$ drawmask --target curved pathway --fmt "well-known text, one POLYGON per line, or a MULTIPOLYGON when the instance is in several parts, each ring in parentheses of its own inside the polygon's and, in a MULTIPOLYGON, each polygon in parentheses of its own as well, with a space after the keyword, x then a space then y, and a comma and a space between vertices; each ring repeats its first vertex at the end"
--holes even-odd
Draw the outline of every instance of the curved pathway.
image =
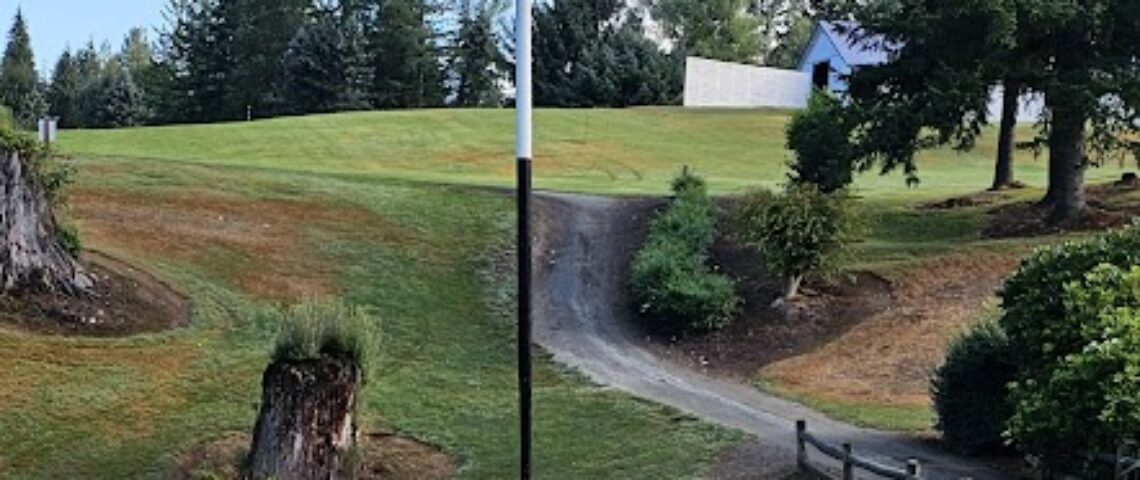
POLYGON ((987 468, 953 456, 906 436, 859 428, 827 418, 803 406, 773 397, 744 384, 716 379, 661 358, 648 349, 629 318, 624 284, 632 248, 640 242, 636 230, 646 219, 636 217, 647 208, 636 208, 635 201, 583 196, 542 193, 538 198, 541 226, 537 253, 536 340, 559 362, 578 369, 594 381, 681 410, 711 422, 748 432, 757 438, 755 448, 764 451, 763 471, 756 471, 754 478, 771 478, 794 468, 794 420, 807 419, 811 432, 833 444, 850 442, 861 456, 871 456, 883 464, 901 467, 910 458, 920 459, 928 479, 999 479, 1008 477, 987 468))

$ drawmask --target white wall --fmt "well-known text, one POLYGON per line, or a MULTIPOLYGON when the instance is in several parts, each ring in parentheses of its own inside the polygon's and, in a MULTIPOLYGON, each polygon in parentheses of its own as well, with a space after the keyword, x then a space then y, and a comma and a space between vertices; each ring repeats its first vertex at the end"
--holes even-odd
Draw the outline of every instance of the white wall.
POLYGON ((686 63, 686 78, 683 104, 687 107, 719 107, 742 108, 770 107, 779 108, 804 108, 811 90, 811 76, 802 72, 722 62, 689 56, 686 63))

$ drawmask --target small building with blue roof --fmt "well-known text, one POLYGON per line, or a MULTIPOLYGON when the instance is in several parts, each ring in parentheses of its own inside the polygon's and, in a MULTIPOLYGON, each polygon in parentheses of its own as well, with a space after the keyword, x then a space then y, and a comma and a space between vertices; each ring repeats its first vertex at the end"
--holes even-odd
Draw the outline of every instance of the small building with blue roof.
POLYGON ((879 65, 888 62, 889 58, 881 36, 862 36, 855 33, 859 25, 852 22, 835 22, 821 21, 816 23, 812 37, 801 58, 798 70, 811 78, 813 88, 835 92, 843 92, 848 89, 844 78, 860 66, 879 65))

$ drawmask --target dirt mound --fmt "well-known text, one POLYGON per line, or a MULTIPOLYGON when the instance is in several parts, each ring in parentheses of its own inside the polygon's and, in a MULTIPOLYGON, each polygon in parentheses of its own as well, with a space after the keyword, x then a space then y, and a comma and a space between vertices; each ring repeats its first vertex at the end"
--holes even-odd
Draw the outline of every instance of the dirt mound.
MULTIPOLYGON (((357 455, 351 459, 353 472, 345 477, 363 480, 442 480, 452 478, 456 475, 456 466, 452 457, 438 448, 410 439, 389 433, 362 434, 357 445, 357 455)), ((250 445, 250 435, 245 433, 233 433, 220 439, 195 446, 177 457, 174 465, 164 478, 168 480, 190 480, 202 478, 240 479, 241 465, 250 445)))
POLYGON ((1140 216, 1140 204, 1134 201, 1115 201, 1124 196, 1137 191, 1139 186, 1134 181, 1123 181, 1115 183, 1088 187, 1086 191, 1088 209, 1077 218, 1061 224, 1051 224, 1046 221, 1050 209, 1035 202, 1016 203, 996 208, 989 212, 991 217, 988 226, 983 232, 983 237, 992 239, 1034 237, 1069 232, 1093 232, 1123 227, 1131 223, 1134 218, 1140 216))
POLYGON ((781 295, 782 285, 764 270, 749 250, 722 238, 715 243, 711 258, 720 268, 738 281, 738 293, 742 300, 742 310, 730 326, 712 334, 687 338, 658 339, 666 343, 665 353, 692 366, 721 375, 748 378, 759 369, 774 362, 812 351, 838 337, 855 325, 888 308, 891 303, 891 284, 881 277, 863 272, 839 276, 830 280, 815 279, 806 285, 803 298, 787 311, 773 308, 772 304, 781 295))
POLYGON ((31 332, 45 334, 102 337, 117 337, 158 332, 186 326, 190 320, 190 304, 188 299, 148 273, 97 252, 86 252, 83 260, 86 267, 96 280, 93 294, 85 298, 76 298, 40 293, 0 296, 0 324, 31 332))

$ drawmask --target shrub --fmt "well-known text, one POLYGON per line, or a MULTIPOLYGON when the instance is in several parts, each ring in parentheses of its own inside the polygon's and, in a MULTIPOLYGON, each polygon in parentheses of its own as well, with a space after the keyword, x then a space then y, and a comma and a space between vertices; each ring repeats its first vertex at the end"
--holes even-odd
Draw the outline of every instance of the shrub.
POLYGON ((830 193, 843 189, 852 182, 856 151, 850 139, 856 124, 849 115, 845 114, 843 102, 829 93, 817 91, 810 98, 807 109, 795 113, 786 130, 787 147, 795 153, 795 159, 788 165, 792 171, 789 176, 793 183, 808 183, 816 185, 822 192, 830 193))
POLYGON ((944 441, 953 449, 966 454, 988 453, 1003 449, 1005 427, 1013 414, 1008 392, 1008 385, 1015 380, 1017 369, 1011 353, 1008 337, 995 321, 986 321, 951 342, 945 363, 935 371, 931 381, 931 394, 938 419, 936 427, 943 435, 944 441))
POLYGON ((813 272, 831 270, 839 264, 858 235, 859 228, 852 201, 843 191, 825 194, 812 184, 790 185, 785 194, 775 194, 765 189, 755 190, 741 199, 736 207, 734 232, 740 241, 754 249, 768 270, 786 280, 787 287, 783 299, 789 300, 795 297, 804 277, 813 272))
POLYGON ((326 356, 351 360, 365 370, 375 348, 376 320, 358 308, 345 306, 340 304, 307 302, 291 308, 281 313, 281 327, 273 354, 274 362, 295 362, 311 360, 326 356))
MULTIPOLYGON (((1094 466, 1083 461, 1091 455, 1113 452, 1124 440, 1135 440, 1140 428, 1140 267, 1121 267, 1105 264, 1097 267, 1081 280, 1066 283, 1062 297, 1063 315, 1075 328, 1041 332, 1047 342, 1055 331, 1063 336, 1076 332, 1077 350, 1057 357, 1045 369, 1014 384, 1011 395, 1017 406, 1010 425, 1011 436, 1029 451, 1040 454, 1050 467, 1061 469, 1094 466)), ((1061 338, 1066 343, 1075 339, 1061 338)))
POLYGON ((687 169, 673 183, 675 199, 672 205, 652 222, 647 242, 637 253, 633 261, 631 287, 642 313, 653 320, 657 329, 670 333, 711 331, 724 327, 731 321, 738 303, 734 282, 724 275, 711 272, 707 266, 709 249, 714 241, 715 225, 711 202, 707 196, 703 181, 687 169))
POLYGON ((1000 320, 1003 328, 1009 336, 1019 363, 1030 376, 1047 368, 1064 356, 1078 352, 1083 348, 1082 325, 1066 315, 1065 290, 1070 283, 1082 281, 1088 273, 1101 264, 1113 265, 1122 268, 1140 265, 1140 221, 1126 229, 1110 232, 1095 239, 1040 249, 1022 263, 1017 273, 1007 281, 1000 293, 1001 305, 1004 311, 1000 320))

